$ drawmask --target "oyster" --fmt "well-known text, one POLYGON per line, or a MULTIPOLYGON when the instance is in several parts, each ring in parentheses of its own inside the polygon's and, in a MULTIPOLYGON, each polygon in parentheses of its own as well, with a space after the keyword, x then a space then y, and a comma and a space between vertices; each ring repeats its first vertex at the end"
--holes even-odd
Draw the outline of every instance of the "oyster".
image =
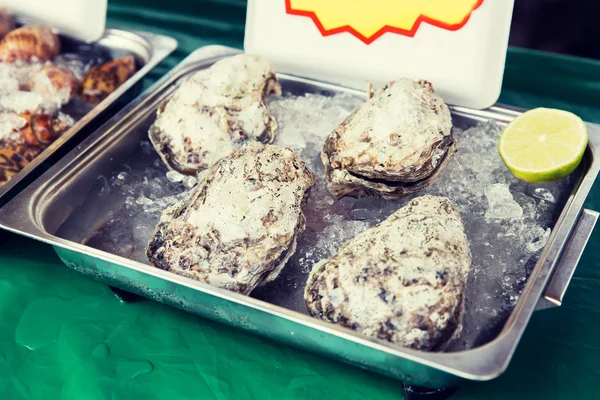
POLYGON ((34 74, 26 84, 25 89, 40 95, 44 109, 50 111, 55 111, 65 104, 69 102, 73 95, 77 86, 77 81, 73 73, 67 69, 52 65, 45 65, 41 70, 34 74))
POLYGON ((281 94, 281 88, 271 64, 259 57, 241 54, 219 61, 209 68, 198 72, 181 84, 172 98, 158 108, 156 120, 149 130, 149 137, 156 150, 169 168, 185 174, 193 175, 209 167, 215 162, 247 141, 255 140, 265 143, 273 143, 277 126, 275 119, 269 114, 265 101, 269 94, 281 94))
POLYGON ((4 185, 7 182, 15 175, 21 171, 30 161, 20 153, 18 149, 0 148, 0 186, 4 185))
POLYGON ((49 64, 45 65, 33 64, 18 64, 0 63, 0 111, 10 111, 19 113, 26 112, 55 112, 70 101, 77 87, 77 80, 74 74, 69 69, 49 64))
POLYGON ((79 93, 82 99, 88 103, 94 105, 99 103, 119 87, 135 73, 136 69, 135 59, 132 55, 123 58, 112 60, 104 64, 92 67, 82 79, 79 88, 79 93))
POLYGON ((0 43, 0 61, 8 62, 37 60, 40 61, 46 61, 54 59, 60 53, 60 41, 57 35, 53 33, 51 29, 47 27, 35 25, 28 25, 13 30, 6 35, 0 43))
POLYGON ((29 146, 36 147, 43 149, 60 137, 71 125, 71 121, 59 117, 53 114, 45 113, 34 114, 28 113, 22 113, 20 116, 26 120, 26 125, 21 128, 19 132, 20 136, 19 140, 29 146))
POLYGON ((416 198, 398 210, 386 220, 348 241, 334 257, 319 262, 311 270, 304 294, 308 310, 312 316, 355 330, 364 334, 404 346, 424 350, 436 350, 457 334, 463 311, 463 298, 471 263, 470 249, 460 215, 447 198, 428 195, 416 198))
POLYGON ((218 161, 207 171, 207 175, 200 185, 196 186, 188 199, 169 208, 164 212, 147 249, 147 255, 151 263, 156 267, 233 291, 248 294, 255 288, 275 279, 295 250, 297 235, 305 229, 305 219, 302 209, 314 183, 314 175, 291 149, 252 141, 218 161))
POLYGON ((431 184, 456 150, 452 134, 452 123, 449 109, 428 82, 404 79, 391 82, 344 120, 326 139, 321 156, 325 167, 328 190, 338 198, 347 195, 355 197, 374 196, 390 199, 396 199, 415 192, 431 184))
POLYGON ((43 113, 34 114, 26 112, 21 114, 11 113, 0 113, 0 148, 10 149, 20 154, 26 159, 30 161, 65 132, 71 125, 70 121, 60 118, 53 114, 43 113))
POLYGON ((21 114, 11 113, 0 113, 0 187, 7 182, 20 171, 40 153, 70 127, 70 122, 51 114, 37 114, 25 113, 21 114))
POLYGON ((4 9, 0 9, 0 39, 1 39, 12 30, 16 27, 14 15, 4 9))

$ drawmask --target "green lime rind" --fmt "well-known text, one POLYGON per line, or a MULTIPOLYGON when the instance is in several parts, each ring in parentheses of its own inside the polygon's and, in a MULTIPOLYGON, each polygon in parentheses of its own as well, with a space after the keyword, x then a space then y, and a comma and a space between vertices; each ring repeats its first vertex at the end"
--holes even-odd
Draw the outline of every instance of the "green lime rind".
MULTIPOLYGON (((588 140, 587 131, 583 122, 579 117, 577 117, 581 122, 585 136, 585 140, 577 154, 574 158, 555 168, 542 171, 526 171, 516 168, 510 164, 501 150, 502 139, 504 134, 517 120, 516 119, 504 128, 500 136, 498 143, 498 152, 505 165, 514 176, 519 179, 529 183, 549 183, 567 177, 575 171, 582 161, 587 148, 588 140)), ((521 115, 524 116, 534 109, 531 110, 521 115)))
POLYGON ((581 162, 585 153, 587 146, 587 140, 586 142, 586 146, 582 148, 576 158, 568 164, 551 170, 545 171, 530 172, 528 171, 521 171, 511 166, 507 161, 500 151, 500 156, 504 163, 512 174, 519 179, 531 183, 549 183, 566 177, 575 171, 581 162))

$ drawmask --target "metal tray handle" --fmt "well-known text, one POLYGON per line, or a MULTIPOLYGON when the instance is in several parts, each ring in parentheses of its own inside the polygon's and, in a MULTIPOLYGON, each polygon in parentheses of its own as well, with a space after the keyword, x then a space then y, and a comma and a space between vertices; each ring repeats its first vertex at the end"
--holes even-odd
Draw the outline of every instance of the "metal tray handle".
POLYGON ((583 209, 573 229, 571 237, 554 271, 546 288, 543 296, 538 302, 535 310, 538 310, 560 306, 562 303, 564 295, 568 287, 577 265, 582 255, 590 237, 600 215, 598 212, 587 209, 583 209))

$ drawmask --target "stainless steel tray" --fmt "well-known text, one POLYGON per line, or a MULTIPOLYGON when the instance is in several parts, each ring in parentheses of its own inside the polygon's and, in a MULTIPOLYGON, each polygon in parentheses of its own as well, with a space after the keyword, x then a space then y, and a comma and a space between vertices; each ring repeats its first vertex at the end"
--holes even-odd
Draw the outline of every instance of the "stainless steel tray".
MULTIPOLYGON (((305 314, 250 297, 237 294, 167 272, 127 258, 83 244, 85 232, 71 232, 67 241, 64 232, 58 233, 64 222, 73 214, 100 223, 110 210, 109 200, 106 209, 87 209, 82 205, 94 188, 97 176, 114 170, 138 150, 141 137, 146 135, 144 125, 151 121, 160 102, 172 94, 178 82, 192 72, 212 65, 216 61, 239 51, 221 46, 208 46, 193 53, 177 67, 107 122, 70 153, 0 210, 0 227, 51 244, 66 265, 82 273, 109 284, 205 317, 399 379, 408 384, 438 388, 453 386, 461 379, 486 380, 495 378, 505 370, 534 310, 559 305, 599 214, 582 207, 600 168, 599 148, 600 140, 600 127, 589 123, 589 145, 572 193, 568 195, 550 236, 514 309, 494 339, 483 345, 470 350, 439 353, 423 352, 391 345, 387 342, 368 338, 356 332, 315 319, 305 314)), ((513 108, 498 106, 485 110, 474 110, 456 107, 451 109, 456 120, 509 122, 522 111, 513 108)), ((348 91, 335 85, 283 74, 279 74, 284 86, 325 91, 348 91)))
MULTIPOLYGON (((60 149, 79 133, 87 129, 91 132, 100 123, 107 119, 111 111, 116 111, 133 99, 141 92, 143 77, 172 52, 176 49, 177 43, 175 39, 165 36, 139 31, 130 31, 108 27, 103 35, 95 44, 106 50, 111 57, 122 57, 131 55, 135 57, 138 68, 136 73, 116 90, 95 106, 59 138, 41 153, 21 171, 0 187, 0 204, 2 204, 17 191, 13 189, 32 174, 44 163, 48 160, 60 149)), ((74 39, 60 35, 62 41, 71 44, 78 42, 74 39)), ((19 22, 28 22, 26 17, 20 17, 19 22)))

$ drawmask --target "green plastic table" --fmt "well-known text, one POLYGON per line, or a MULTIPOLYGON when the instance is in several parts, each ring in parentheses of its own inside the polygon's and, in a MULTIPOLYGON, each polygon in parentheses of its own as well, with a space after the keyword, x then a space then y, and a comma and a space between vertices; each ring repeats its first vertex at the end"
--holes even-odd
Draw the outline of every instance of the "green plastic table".
MULTIPOLYGON (((106 286, 83 277, 63 266, 50 246, 8 234, 0 244, 0 399, 163 399, 170 398, 223 399, 392 399, 401 397, 400 383, 193 316, 148 300, 131 303, 121 303, 106 286)), ((492 382, 465 382, 453 399, 594 399, 600 397, 600 311, 597 305, 600 299, 599 232, 596 230, 578 267, 562 307, 535 313, 506 373, 492 382)), ((153 72, 147 82, 156 80, 197 47, 215 43, 242 47, 246 3, 237 0, 187 1, 129 0, 109 3, 109 23, 128 28, 149 30, 173 36, 179 40, 179 49, 153 72)), ((558 107, 575 112, 588 121, 600 122, 600 62, 510 49, 501 102, 528 108, 540 106, 558 107)), ((585 206, 600 210, 600 187, 596 185, 585 206)))

